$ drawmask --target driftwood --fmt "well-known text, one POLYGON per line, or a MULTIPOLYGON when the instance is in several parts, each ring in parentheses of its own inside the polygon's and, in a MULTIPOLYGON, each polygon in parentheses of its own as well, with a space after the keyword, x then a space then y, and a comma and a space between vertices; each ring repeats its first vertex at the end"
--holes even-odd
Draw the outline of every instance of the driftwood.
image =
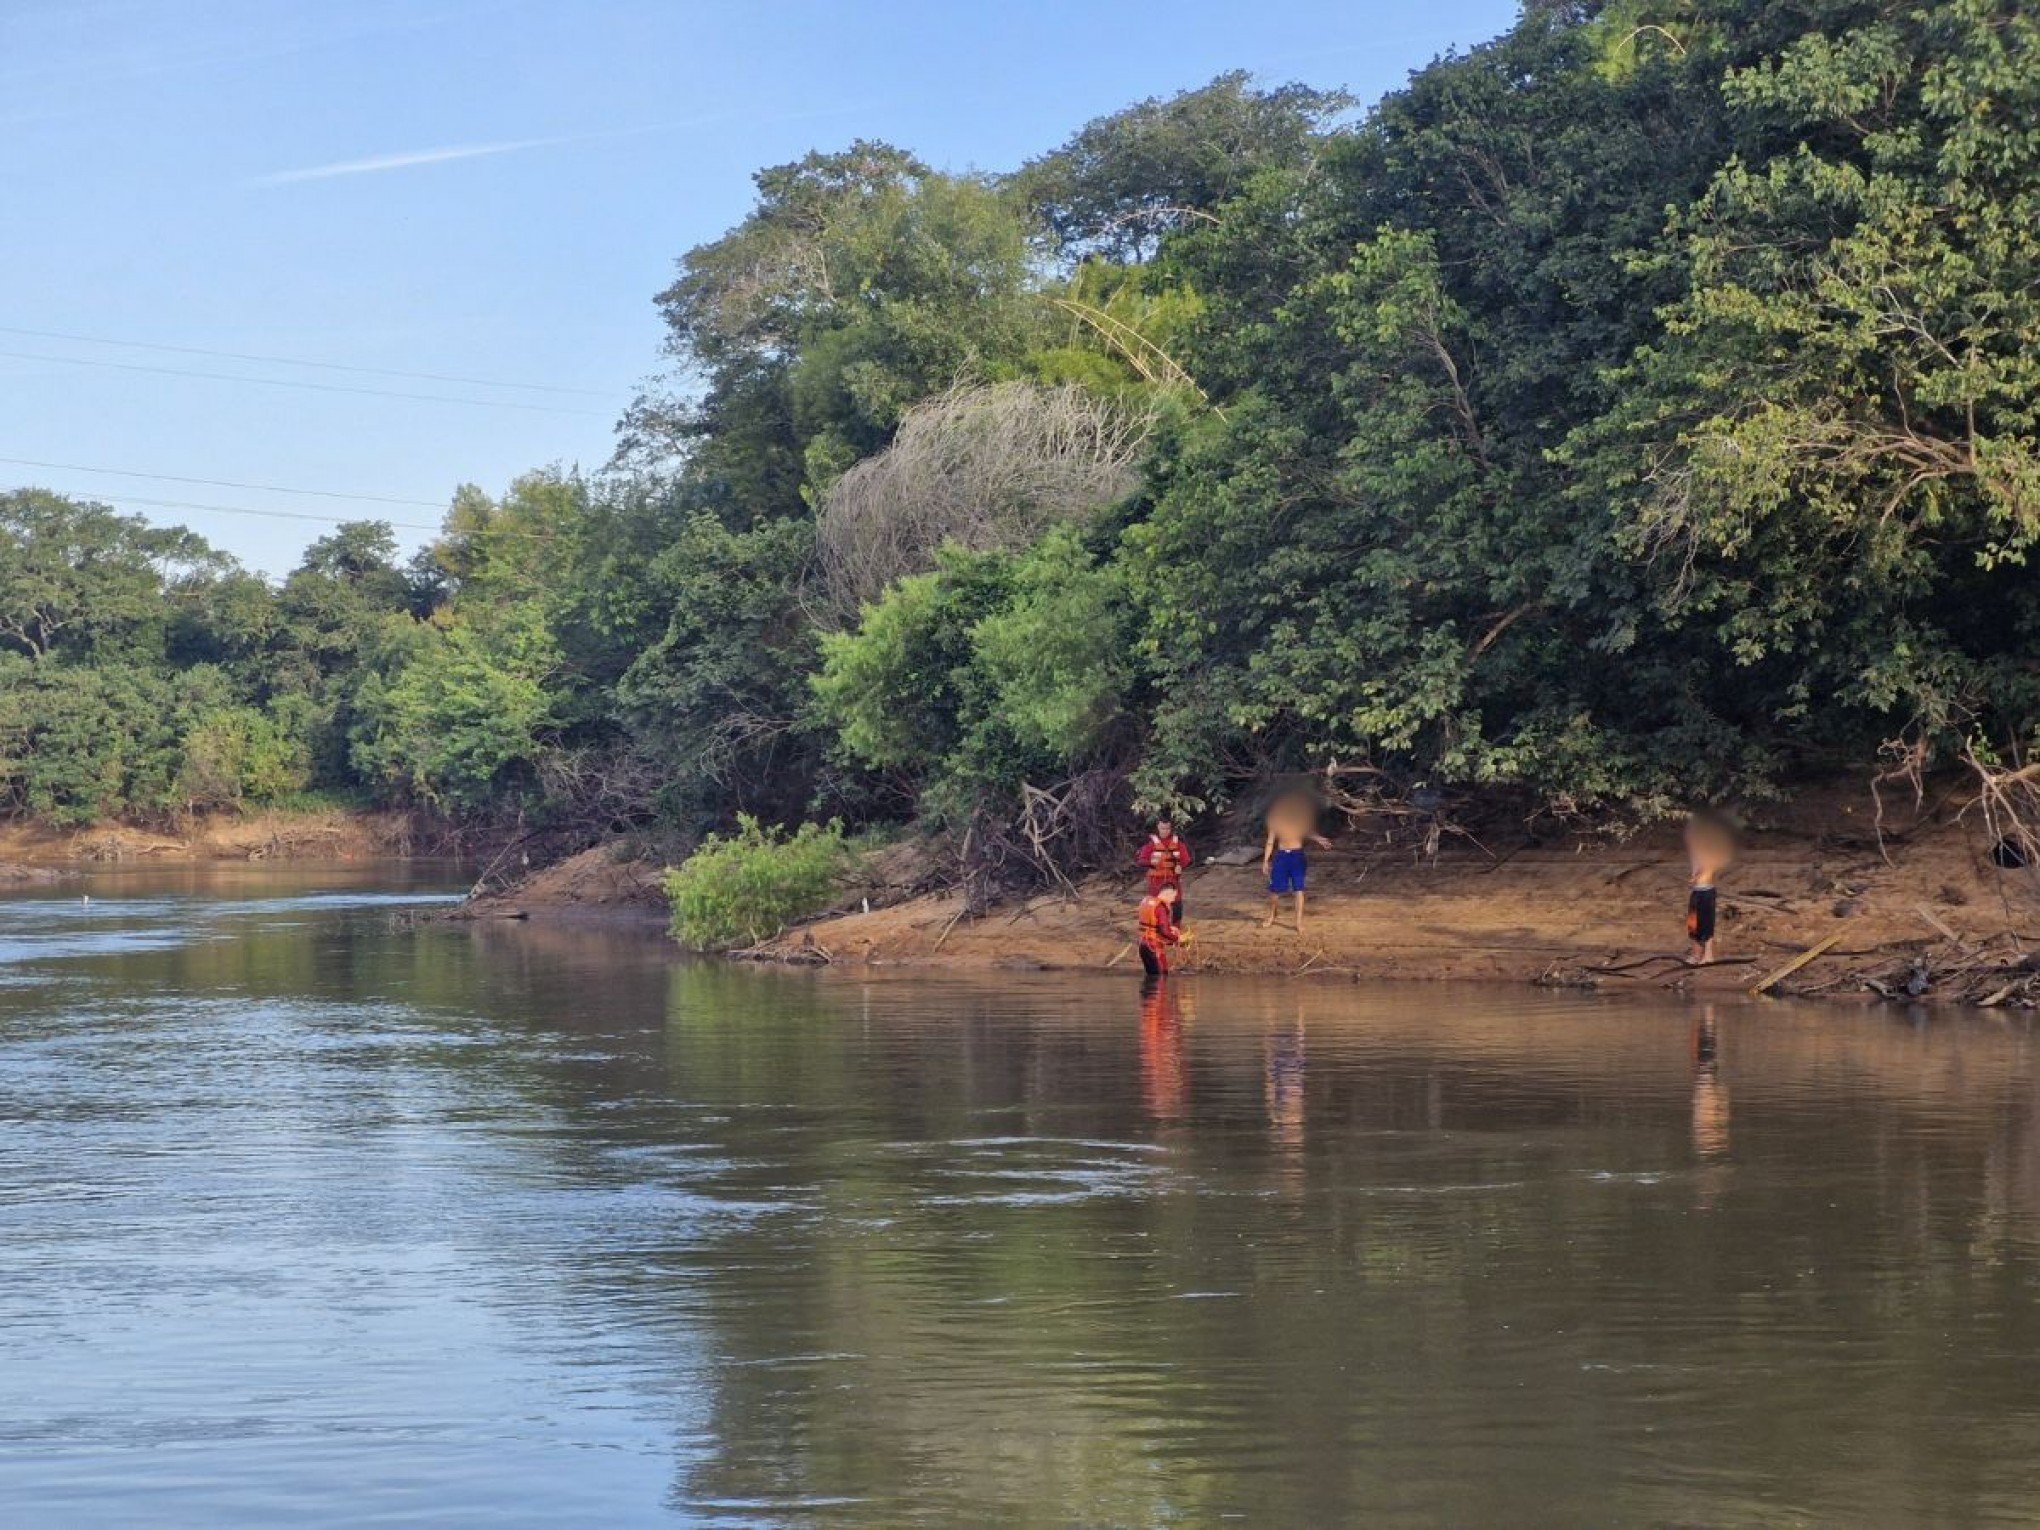
POLYGON ((1956 943, 1951 954, 1947 947, 1911 953, 1902 963, 1857 974, 1858 981, 1867 990, 1896 1001, 1918 999, 1931 992, 1940 998, 1991 1009, 2013 1004, 2028 1008, 2040 1007, 2040 956, 2023 950, 2023 938, 2010 930, 1970 943, 1956 943))
POLYGON ((1712 966, 1753 965, 1756 959, 1752 957, 1720 958, 1710 963, 1696 963, 1685 957, 1667 952, 1612 965, 1585 965, 1582 970, 1604 975, 1628 977, 1640 975, 1639 969, 1663 963, 1694 970, 1712 966))
POLYGON ((1763 978, 1748 990, 1752 995, 1761 995, 1781 981, 1812 962, 1841 941, 1842 933, 1838 932, 1801 952, 1791 960, 1763 978))

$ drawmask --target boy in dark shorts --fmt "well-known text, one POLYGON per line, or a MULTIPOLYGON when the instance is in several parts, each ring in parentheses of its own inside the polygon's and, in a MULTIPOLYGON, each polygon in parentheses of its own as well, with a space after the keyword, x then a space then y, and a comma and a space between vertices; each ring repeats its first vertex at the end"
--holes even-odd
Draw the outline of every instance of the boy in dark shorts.
POLYGON ((1727 824, 1697 812, 1689 817, 1684 835, 1690 870, 1686 930, 1690 943, 1689 964, 1706 965, 1716 961, 1717 879, 1732 857, 1732 846, 1727 824))

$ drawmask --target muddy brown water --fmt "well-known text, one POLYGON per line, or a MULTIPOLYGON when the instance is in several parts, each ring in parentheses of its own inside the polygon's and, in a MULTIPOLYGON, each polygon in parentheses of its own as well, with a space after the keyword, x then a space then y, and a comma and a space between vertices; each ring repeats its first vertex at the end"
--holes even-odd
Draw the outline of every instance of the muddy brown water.
POLYGON ((1497 989, 1184 980, 1149 998, 1119 976, 891 979, 681 963, 651 937, 572 925, 405 928, 398 914, 444 891, 429 871, 191 869, 101 876, 0 901, 0 1523, 22 1526, 1298 1525, 1900 1525, 2040 1522, 2040 1064, 2025 1021, 1750 1005, 1695 1006, 1497 989))

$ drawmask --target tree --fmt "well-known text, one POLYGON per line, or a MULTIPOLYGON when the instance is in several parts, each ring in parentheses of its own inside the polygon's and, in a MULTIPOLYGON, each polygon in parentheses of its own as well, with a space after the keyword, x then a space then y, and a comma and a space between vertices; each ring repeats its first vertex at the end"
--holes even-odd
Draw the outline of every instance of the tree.
POLYGON ((800 729, 816 639, 799 601, 800 578, 813 551, 813 523, 803 518, 779 518, 738 533, 698 505, 688 511, 679 534, 650 565, 651 602, 665 614, 655 638, 616 682, 616 711, 638 748, 664 762, 668 775, 660 806, 672 820, 694 828, 712 826, 739 809, 778 819, 798 814, 813 790, 820 761, 818 743, 800 729))
POLYGON ((546 684, 558 658, 550 635, 532 613, 525 612, 488 635, 460 621, 428 630, 433 634, 390 680, 372 677, 362 688, 351 756, 358 772, 403 796, 450 812, 474 815, 502 808, 531 787, 553 722, 553 701, 546 684))
POLYGON ((2040 716, 2040 677, 2016 657, 2040 641, 2040 588, 2026 567, 2040 529, 2040 200, 2040 20, 2003 0, 1956 0, 1931 6, 1838 7, 1854 25, 1814 29, 1724 78, 1741 148, 1675 225, 1662 265, 1684 282, 1658 337, 1623 375, 1627 406, 1579 433, 1574 456, 1599 471, 1588 483, 1622 505, 1621 547, 1654 570, 1653 596, 1665 620, 1714 642, 1763 706, 1844 739, 1863 727, 1948 747, 1980 729, 2004 739, 2040 716))
POLYGON ((1290 83, 1270 90, 1254 90, 1247 71, 1234 71, 1165 100, 1154 97, 1089 123, 1060 148, 1028 162, 1012 179, 1015 192, 1033 211, 1064 258, 1100 256, 1113 261, 1139 261, 1153 256, 1162 240, 1243 192, 1253 176, 1265 171, 1299 172, 1312 161, 1326 127, 1353 104, 1349 95, 1290 83))
POLYGON ((305 738, 276 716, 248 706, 218 706, 197 716, 183 735, 176 792, 185 812, 202 812, 277 802, 305 789, 311 781, 311 759, 305 738))
POLYGON ((979 620, 971 635, 977 663, 993 692, 992 713, 1012 736, 1069 769, 1096 758, 1124 711, 1135 673, 1129 618, 1131 607, 1119 570, 1100 565, 1074 525, 1053 528, 1016 563, 1010 602, 979 620))
POLYGON ((996 553, 974 553, 952 548, 941 556, 939 570, 898 580, 877 602, 866 607, 856 631, 823 635, 821 665, 812 683, 820 715, 834 733, 841 749, 859 765, 887 772, 916 790, 940 770, 981 715, 972 672, 975 624, 1003 604, 1010 591, 1010 558, 996 553))
POLYGON ((104 505, 73 500, 42 490, 26 489, 0 494, 0 642, 39 661, 61 648, 78 653, 162 619, 165 579, 182 571, 221 567, 221 561, 201 539, 180 528, 154 528, 138 517, 122 516, 104 505))
POLYGON ((1234 777, 1364 756, 1410 777, 1531 785, 1554 798, 1640 800, 1664 789, 1714 786, 1740 757, 1733 729, 1710 730, 1711 699, 1674 665, 1582 663, 1581 654, 1624 652, 1640 601, 1606 523, 1581 512, 1551 451, 1613 401, 1607 372, 1651 336, 1663 275, 1625 263, 1660 240, 1665 203, 1704 187, 1720 138, 1704 60, 1653 57, 1611 78, 1597 67, 1605 42, 1593 24, 1552 10, 1529 15, 1505 38, 1425 70, 1358 129, 1320 147, 1312 175, 1263 176, 1212 225, 1184 229, 1163 259, 1186 274, 1206 304, 1189 367, 1224 410, 1174 435, 1156 469, 1154 512, 1127 532, 1128 584, 1147 609, 1147 651, 1161 681, 1140 789, 1152 801, 1202 800, 1234 777))
POLYGON ((502 606, 556 589, 568 569, 561 554, 588 513, 589 488, 578 476, 554 469, 520 475, 498 501, 472 485, 464 485, 455 493, 440 536, 421 553, 420 564, 431 571, 439 599, 457 598, 473 606, 502 606))
POLYGON ((625 455, 648 461, 681 452, 727 522, 738 530, 766 516, 794 514, 857 457, 881 447, 907 406, 971 373, 995 377, 1023 354, 1041 318, 1029 297, 1025 225, 1016 210, 982 177, 941 175, 889 145, 860 142, 840 154, 818 154, 759 173, 759 204, 736 229, 684 257, 679 279, 658 298, 668 326, 668 348, 688 379, 704 383, 698 401, 684 405, 656 392, 640 400, 626 424, 625 455))

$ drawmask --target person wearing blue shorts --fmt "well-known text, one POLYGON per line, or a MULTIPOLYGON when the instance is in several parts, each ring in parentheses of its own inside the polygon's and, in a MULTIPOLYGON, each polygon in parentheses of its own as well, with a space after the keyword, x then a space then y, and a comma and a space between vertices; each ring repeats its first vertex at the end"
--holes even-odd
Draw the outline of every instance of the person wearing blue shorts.
POLYGON ((1267 876, 1270 901, 1266 924, 1273 925, 1278 917, 1281 899, 1285 894, 1293 897, 1297 931, 1303 928, 1307 874, 1306 844, 1329 848, 1331 842, 1311 829, 1308 818, 1294 812, 1270 813, 1264 847, 1263 868, 1267 876))

